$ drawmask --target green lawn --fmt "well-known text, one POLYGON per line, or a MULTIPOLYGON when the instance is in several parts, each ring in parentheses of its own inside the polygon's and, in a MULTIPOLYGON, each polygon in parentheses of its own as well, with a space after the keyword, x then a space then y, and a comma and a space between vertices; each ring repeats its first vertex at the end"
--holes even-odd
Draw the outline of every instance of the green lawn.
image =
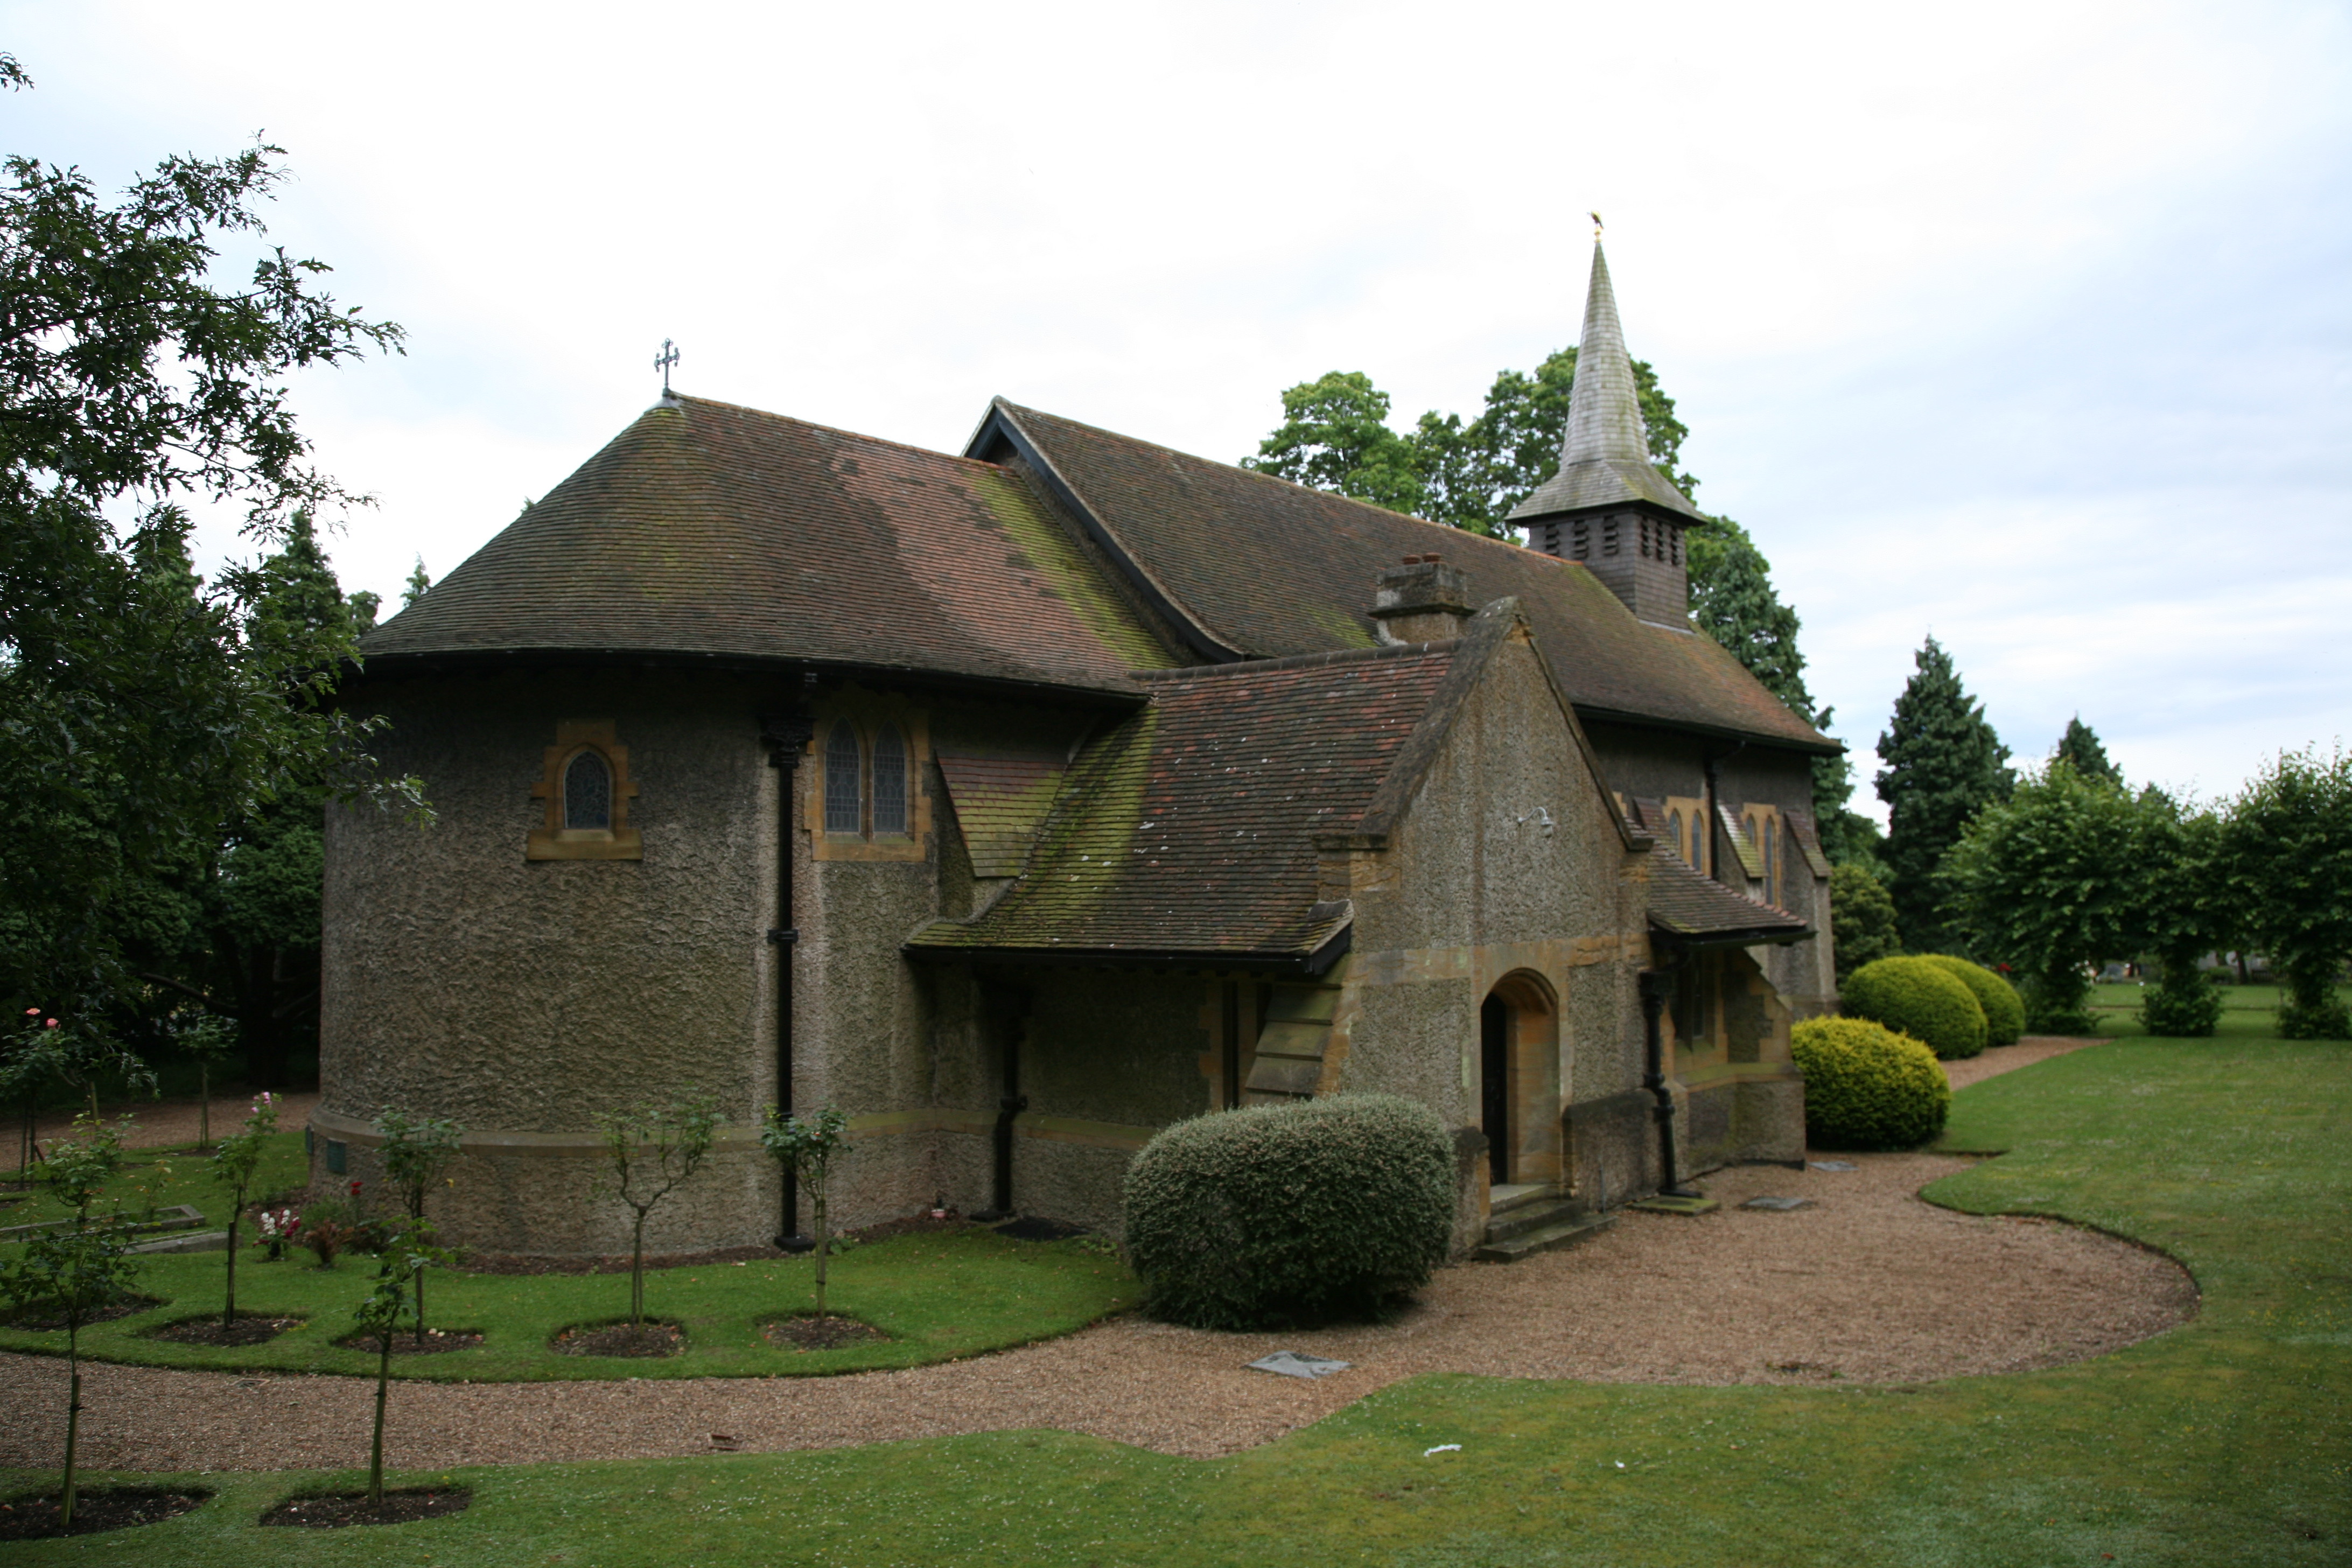
MULTIPOLYGON (((2274 984, 2216 986, 2224 1009, 2217 1029, 2217 1037, 2248 1039, 2269 1038, 2284 988, 2274 984)), ((2147 1036, 2137 1016, 2145 994, 2138 983, 2095 984, 2087 1005, 2096 1019, 2102 1035, 2120 1037, 2147 1036)), ((2352 984, 2336 988, 2339 999, 2352 1005, 2352 984)))
POLYGON ((2119 1353, 2059 1371, 1893 1388, 1610 1386, 1440 1376, 1398 1384, 1283 1441, 1219 1462, 1181 1461, 1059 1433, 1019 1432, 822 1453, 461 1471, 477 1500, 467 1514, 419 1525, 302 1536, 252 1526, 260 1510, 292 1491, 351 1479, 313 1474, 215 1475, 215 1501, 184 1519, 116 1538, 1 1549, 11 1560, 234 1565, 302 1564, 1045 1563, 1492 1565, 1993 1568, 2121 1564, 2343 1564, 2352 1553, 2352 1047, 2230 1037, 2211 1042, 2116 1041, 1985 1082, 1956 1097, 1952 1145, 2012 1152, 1930 1188, 1935 1200, 1972 1211, 2060 1214, 2165 1248, 2196 1272, 2205 1306, 2190 1325, 2119 1353))
MULTIPOLYGON (((583 1358, 550 1352, 546 1342, 562 1329, 626 1315, 626 1275, 519 1276, 436 1270, 426 1280, 432 1326, 482 1332, 484 1343, 472 1349, 394 1360, 397 1376, 475 1381, 822 1373, 902 1366, 970 1355, 1066 1333, 1134 1303, 1137 1283, 1118 1258, 1086 1242, 1019 1243, 977 1228, 911 1235, 852 1247, 831 1261, 827 1310, 861 1319, 892 1337, 888 1341, 814 1352, 770 1346, 758 1331, 764 1321, 813 1310, 814 1258, 805 1257, 647 1271, 647 1311, 686 1327, 688 1350, 663 1359, 583 1358)), ((80 1345, 90 1359, 224 1370, 373 1373, 377 1361, 365 1350, 341 1347, 375 1273, 373 1257, 348 1254, 330 1271, 301 1249, 273 1264, 248 1247, 239 1251, 238 1310, 304 1319, 303 1325, 257 1347, 216 1350, 150 1339, 155 1326, 221 1310, 226 1255, 219 1252, 153 1256, 142 1266, 141 1289, 162 1304, 85 1331, 80 1345)), ((200 1155, 141 1155, 119 1180, 135 1211, 151 1192, 158 1204, 191 1203, 217 1224, 226 1212, 200 1155)), ((268 1154, 262 1190, 299 1181, 302 1167, 299 1135, 278 1135, 268 1154)), ((0 1350, 60 1351, 63 1334, 0 1328, 0 1350)), ((1 1212, 40 1218, 63 1210, 46 1201, 1 1212)))

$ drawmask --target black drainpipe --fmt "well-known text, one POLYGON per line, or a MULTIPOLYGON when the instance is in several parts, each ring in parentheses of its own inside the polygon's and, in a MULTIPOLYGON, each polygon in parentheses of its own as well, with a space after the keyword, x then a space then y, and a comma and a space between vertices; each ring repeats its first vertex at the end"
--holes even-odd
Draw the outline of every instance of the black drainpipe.
POLYGON ((1013 1216, 1013 1144, 1015 1119, 1029 1106, 1020 1086, 1020 1048, 1024 1038, 1030 998, 1025 990, 989 985, 983 992, 984 1005, 994 1024, 1002 1052, 1002 1089, 994 1131, 994 1177, 992 1209, 971 1217, 987 1224, 1013 1216))
POLYGON ((1661 1026, 1665 987, 1672 977, 1667 970, 1642 970, 1638 978, 1645 1030, 1646 1060, 1643 1085, 1655 1098, 1654 1116, 1659 1128, 1662 1166, 1661 1196, 1696 1197, 1703 1194, 1683 1188, 1679 1178, 1674 1129, 1675 1112, 1672 1093, 1666 1086, 1661 1026))
MULTIPOLYGON (((793 866, 796 834, 795 807, 797 768, 814 732, 814 720, 803 713, 792 712, 761 717, 761 739, 770 748, 769 765, 778 770, 778 837, 776 924, 767 931, 767 940, 776 947, 776 1103, 781 1113, 789 1115, 793 1110, 794 951, 800 935, 793 922, 793 866)), ((812 1250, 814 1241, 798 1230, 797 1173, 787 1165, 782 1173, 780 1227, 774 1245, 788 1253, 812 1250)))

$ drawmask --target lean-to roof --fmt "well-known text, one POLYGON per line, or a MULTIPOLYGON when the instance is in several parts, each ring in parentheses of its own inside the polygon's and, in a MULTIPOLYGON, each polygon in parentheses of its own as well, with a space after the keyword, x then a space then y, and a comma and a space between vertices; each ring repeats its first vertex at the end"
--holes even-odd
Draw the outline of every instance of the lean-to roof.
POLYGON ((1799 941, 1814 933, 1802 919, 1773 905, 1755 902, 1692 868, 1669 848, 1660 844, 1650 853, 1647 910, 1651 924, 1668 935, 1702 945, 1780 943, 1799 941))
POLYGON ((916 670, 984 679, 1135 692, 1132 673, 1175 661, 1024 477, 1001 467, 907 447, 722 403, 679 396, 651 408, 565 480, 361 646, 372 669, 396 669, 404 660, 497 653, 660 655, 916 670))
POLYGON ((1069 774, 1025 874, 1002 900, 974 921, 935 923, 909 942, 909 952, 1041 959, 1277 963, 1311 968, 1349 925, 1349 905, 1318 903, 1318 837, 1354 833, 1466 645, 1449 641, 1277 661, 1195 668, 1146 676, 1150 703, 1090 746, 1069 774))
POLYGON ((1000 401, 971 448, 992 458, 1017 452, 1037 465, 1044 484, 1099 529, 1102 542, 1206 655, 1265 658, 1375 645, 1369 608, 1376 573, 1412 553, 1438 552, 1466 575, 1475 603, 1517 596, 1561 688, 1581 715, 1669 724, 1825 753, 1836 747, 1764 689, 1728 652, 1698 633, 1643 624, 1586 569, 1561 559, 1000 401))

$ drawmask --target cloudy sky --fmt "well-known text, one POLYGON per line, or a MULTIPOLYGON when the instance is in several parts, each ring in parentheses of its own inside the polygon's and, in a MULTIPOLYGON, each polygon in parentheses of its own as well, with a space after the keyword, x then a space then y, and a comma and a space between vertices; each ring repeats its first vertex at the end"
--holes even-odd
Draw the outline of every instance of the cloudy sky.
POLYGON ((2273 752, 2352 733, 2352 19, 2341 4, 1980 5, 1966 7, 1519 5, 469 5, 0 4, 0 38, 39 85, 0 104, 1 150, 79 164, 110 187, 167 152, 231 152, 259 132, 289 150, 272 238, 334 264, 336 293, 409 329, 408 353, 304 381, 299 402, 328 468, 379 499, 331 546, 345 584, 394 595, 417 555, 439 576, 628 422, 658 391, 649 362, 665 336, 682 345, 681 389, 940 448, 958 448, 994 393, 1222 459, 1243 456, 1278 418, 1280 388, 1334 368, 1370 373, 1407 423, 1424 407, 1472 413, 1497 369, 1531 366, 1578 334, 1592 207, 1603 213, 1629 343, 1680 402, 1701 503, 1747 523, 1803 618, 1813 683, 1864 764, 1925 636, 1943 641, 2011 747, 2035 759, 2079 710, 2133 777, 2223 793, 2273 752))

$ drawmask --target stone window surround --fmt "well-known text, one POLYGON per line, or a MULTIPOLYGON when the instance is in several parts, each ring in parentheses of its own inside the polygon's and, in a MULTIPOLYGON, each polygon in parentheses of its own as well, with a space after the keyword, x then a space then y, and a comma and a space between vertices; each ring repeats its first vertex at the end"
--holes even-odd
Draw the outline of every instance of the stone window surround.
POLYGON ((1786 909, 1787 857, 1790 846, 1790 837, 1777 805, 1763 803, 1743 803, 1738 814, 1751 843, 1757 847, 1765 872, 1759 889, 1766 902, 1786 909))
POLYGON ((931 792, 927 786, 930 755, 927 717, 902 696, 868 691, 853 686, 813 705, 814 731, 806 748, 814 786, 806 790, 803 817, 814 861, 917 862, 926 859, 931 826, 931 792), (860 751, 861 829, 857 833, 828 832, 824 820, 824 749, 837 724, 846 722, 856 735, 860 751), (907 829, 903 834, 872 835, 867 831, 872 820, 873 746, 876 736, 885 724, 897 726, 906 747, 907 829))
POLYGON ((615 722, 610 720, 560 721, 556 727, 556 742, 543 751, 541 779, 531 786, 530 797, 543 803, 542 823, 528 832, 525 858, 530 861, 584 860, 643 860, 642 831, 629 825, 630 804, 639 792, 628 773, 628 749, 617 742, 615 722), (564 775, 572 760, 585 751, 596 753, 608 769, 612 786, 610 827, 604 829, 570 828, 564 825, 564 775))
POLYGON ((1669 824, 1680 817, 1682 842, 1676 848, 1687 864, 1703 875, 1710 874, 1707 853, 1709 836, 1705 830, 1706 819, 1705 800, 1701 795, 1683 796, 1668 795, 1664 804, 1669 824))

